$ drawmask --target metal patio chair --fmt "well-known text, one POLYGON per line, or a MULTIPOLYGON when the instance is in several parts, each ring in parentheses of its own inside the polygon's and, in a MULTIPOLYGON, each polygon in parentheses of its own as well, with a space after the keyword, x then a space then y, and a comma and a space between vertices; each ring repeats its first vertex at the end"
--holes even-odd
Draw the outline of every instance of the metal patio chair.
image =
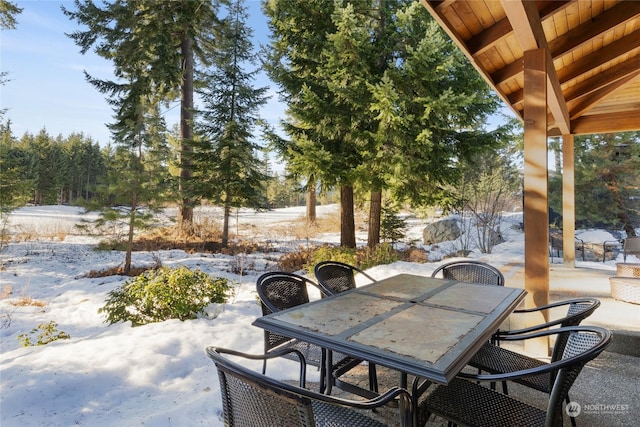
POLYGON ((361 274, 373 283, 377 280, 357 267, 342 262, 334 261, 321 261, 314 268, 314 274, 320 285, 326 294, 333 294, 342 292, 356 287, 356 283, 355 278, 356 274, 361 274))
POLYGON ((623 244, 623 262, 626 262, 627 255, 635 255, 640 256, 640 236, 636 237, 637 236, 631 236, 633 237, 628 237, 624 239, 623 244))
POLYGON ((436 277, 441 276, 446 279, 454 279, 462 282, 502 286, 505 284, 505 279, 502 273, 495 267, 483 262, 472 260, 463 260, 461 261, 454 261, 441 265, 433 271, 431 277, 436 277))
MULTIPOLYGON (((316 287, 323 295, 323 290, 314 281, 302 276, 286 272, 268 272, 259 277, 257 281, 257 292, 259 296, 263 315, 273 313, 309 302, 308 286, 316 287)), ((278 348, 292 348, 301 352, 305 358, 306 363, 320 368, 320 392, 330 393, 332 384, 326 384, 326 367, 328 362, 332 371, 332 377, 344 374, 361 363, 362 361, 343 354, 330 351, 314 344, 284 336, 264 330, 264 348, 266 353, 278 348)), ((264 359, 262 374, 266 372, 267 359, 264 359)))
POLYGON ((304 358, 301 353, 293 349, 276 350, 264 355, 252 355, 222 348, 208 347, 206 352, 216 365, 220 382, 224 425, 230 427, 293 426, 308 427, 312 426, 353 427, 383 427, 384 424, 354 409, 372 410, 397 400, 400 411, 400 426, 411 427, 413 420, 413 415, 410 396, 406 390, 395 387, 374 399, 354 401, 335 397, 315 392, 304 388, 306 367, 304 358), (294 356, 300 363, 300 377, 298 386, 276 380, 245 367, 249 360, 266 360, 281 356, 294 356), (231 360, 237 358, 240 363, 231 360))
MULTIPOLYGON (((540 324, 525 328, 508 331, 501 331, 494 335, 498 342, 516 336, 543 330, 557 326, 561 328, 580 325, 583 320, 591 315, 600 305, 600 301, 595 298, 579 298, 557 302, 536 308, 515 310, 514 313, 526 313, 539 312, 555 308, 567 307, 567 312, 565 316, 540 324)), ((515 370, 534 369, 549 364, 534 358, 512 351, 487 342, 474 356, 468 365, 478 368, 480 372, 488 372, 492 374, 500 374, 515 370)), ((552 390, 554 377, 549 373, 534 375, 513 380, 527 387, 549 394, 552 390)), ((558 361, 561 357, 567 342, 568 335, 559 335, 554 346, 551 362, 558 361)), ((506 380, 503 384, 503 393, 508 394, 506 380)), ((576 426, 575 418, 571 417, 571 422, 574 427, 576 426)), ((569 398, 567 394, 567 404, 569 398)))
MULTIPOLYGON (((498 426, 561 426, 563 422, 563 404, 566 400, 571 387, 584 365, 604 351, 611 341, 611 332, 603 328, 588 326, 573 326, 564 328, 534 332, 530 334, 506 336, 506 340, 523 340, 552 335, 566 336, 566 340, 557 338, 556 343, 565 342, 564 350, 553 350, 561 355, 555 361, 534 368, 510 370, 499 374, 477 374, 462 373, 446 386, 437 386, 420 404, 418 417, 422 423, 427 420, 432 413, 461 426, 493 427, 498 426), (552 386, 546 410, 535 407, 512 397, 483 386, 477 382, 488 381, 492 382, 509 380, 514 381, 532 376, 550 376, 552 386)), ((417 388, 415 380, 413 388, 417 388)))

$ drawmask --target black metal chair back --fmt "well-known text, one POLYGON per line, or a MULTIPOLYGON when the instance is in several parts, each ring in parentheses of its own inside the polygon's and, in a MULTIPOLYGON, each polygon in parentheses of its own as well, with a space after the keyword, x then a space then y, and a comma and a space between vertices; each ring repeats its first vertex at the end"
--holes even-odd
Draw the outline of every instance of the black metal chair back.
MULTIPOLYGON (((309 302, 308 286, 312 286, 321 289, 316 283, 309 279, 292 273, 284 272, 268 272, 259 277, 257 281, 257 292, 260 299, 263 315, 269 314, 300 305, 309 302)), ((270 350, 292 340, 292 338, 269 332, 265 330, 265 352, 271 351, 270 350)), ((320 363, 320 359, 316 362, 320 363)))
POLYGON ((388 404, 393 401, 398 401, 400 410, 400 425, 404 427, 412 426, 413 416, 410 394, 405 390, 395 387, 375 399, 354 401, 314 392, 305 388, 305 360, 301 353, 293 349, 279 350, 263 355, 253 355, 221 348, 209 347, 205 350, 216 366, 220 383, 224 425, 228 427, 281 426, 293 427, 297 426, 304 427, 327 425, 338 427, 384 427, 382 423, 352 408, 369 410, 388 404), (265 360, 288 355, 300 362, 300 371, 299 386, 279 381, 259 373, 246 367, 250 360, 265 360), (239 358, 238 363, 229 359, 229 355, 239 358))
POLYGON ((422 403, 422 412, 438 414, 456 424, 472 426, 519 425, 541 426, 562 426, 564 407, 563 403, 567 400, 569 391, 585 364, 599 355, 611 342, 611 332, 603 328, 591 326, 572 326, 570 327, 541 331, 525 335, 508 336, 506 340, 518 340, 533 339, 554 335, 567 335, 566 343, 559 359, 550 363, 528 368, 492 374, 480 374, 462 373, 446 386, 439 386, 422 403), (533 407, 502 393, 495 391, 476 383, 486 381, 492 382, 511 380, 517 381, 529 377, 542 375, 554 378, 546 410, 533 407))
POLYGON ((553 368, 556 364, 561 368, 556 371, 552 369, 548 370, 554 378, 547 409, 547 420, 551 420, 553 425, 561 425, 564 412, 564 402, 569 402, 569 391, 585 364, 599 355, 611 343, 611 332, 602 328, 574 326, 554 330, 559 331, 568 330, 564 332, 559 332, 553 352, 560 354, 560 358, 546 366, 553 368), (555 349, 560 345, 564 345, 564 350, 555 349))
POLYGON ((473 260, 465 260, 461 261, 455 261, 444 264, 440 266, 432 273, 431 277, 438 277, 439 273, 444 278, 457 280, 462 282, 482 284, 504 286, 505 279, 502 273, 496 268, 486 263, 473 260))
POLYGON ((320 286, 326 294, 337 294, 356 287, 356 283, 355 276, 358 272, 374 283, 376 280, 362 270, 354 266, 344 263, 336 261, 324 261, 317 264, 314 268, 314 274, 320 286))

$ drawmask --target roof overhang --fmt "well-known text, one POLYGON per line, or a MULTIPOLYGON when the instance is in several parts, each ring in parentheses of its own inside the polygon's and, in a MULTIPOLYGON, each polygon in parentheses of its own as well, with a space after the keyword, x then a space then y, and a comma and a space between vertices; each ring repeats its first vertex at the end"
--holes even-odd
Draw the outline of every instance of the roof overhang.
POLYGON ((420 0, 423 4, 469 59, 471 63, 500 97, 521 120, 524 114, 524 90, 523 63, 524 51, 544 48, 547 56, 547 81, 548 135, 603 133, 640 130, 640 1, 590 0, 567 0, 563 1, 533 0, 420 0))

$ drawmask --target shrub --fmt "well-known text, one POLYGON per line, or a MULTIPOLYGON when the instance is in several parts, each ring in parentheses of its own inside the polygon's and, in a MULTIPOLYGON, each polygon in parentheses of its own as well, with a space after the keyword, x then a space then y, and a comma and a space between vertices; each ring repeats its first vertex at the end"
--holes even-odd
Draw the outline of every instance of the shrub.
POLYGON ((309 262, 305 267, 308 273, 312 275, 314 267, 317 263, 327 260, 343 262, 363 269, 367 269, 374 266, 384 264, 390 264, 400 259, 400 254, 390 244, 381 244, 372 249, 367 247, 356 249, 332 246, 324 246, 317 248, 309 258, 309 262))
POLYGON ((133 326, 137 326, 169 319, 177 319, 184 320, 196 318, 210 303, 225 303, 232 289, 227 279, 223 278, 213 278, 199 270, 192 271, 185 267, 171 268, 163 267, 155 270, 150 270, 110 292, 106 300, 106 305, 99 309, 99 313, 106 313, 106 322, 112 324, 121 321, 131 321, 133 326))
POLYGON ((289 272, 295 272, 302 269, 311 262, 314 251, 313 249, 299 249, 299 250, 282 255, 278 261, 278 270, 289 272))
POLYGON ((389 244, 384 243, 372 248, 365 248, 356 254, 357 266, 364 270, 377 265, 390 264, 401 259, 400 253, 389 244))
POLYGON ((63 331, 57 331, 57 322, 51 321, 48 323, 42 323, 32 330, 29 335, 25 334, 22 334, 17 337, 23 347, 45 345, 51 342, 62 339, 69 339, 71 336, 63 331), (38 339, 35 345, 31 340, 31 335, 38 333, 39 331, 38 339))

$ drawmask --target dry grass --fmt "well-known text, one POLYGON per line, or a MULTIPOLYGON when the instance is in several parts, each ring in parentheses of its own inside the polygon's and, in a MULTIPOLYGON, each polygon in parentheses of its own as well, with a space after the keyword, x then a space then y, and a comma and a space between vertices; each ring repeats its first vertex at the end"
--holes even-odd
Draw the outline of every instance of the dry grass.
POLYGON ((11 241, 16 242, 25 242, 42 240, 57 241, 64 241, 67 235, 71 234, 73 227, 66 224, 60 225, 53 224, 44 228, 36 226, 20 226, 11 236, 11 241))
POLYGON ((10 305, 22 307, 29 306, 43 307, 47 305, 47 303, 43 301, 34 299, 30 297, 26 296, 24 296, 14 301, 10 301, 10 305))
POLYGON ((138 276, 148 270, 158 268, 157 266, 135 267, 131 267, 129 271, 125 272, 123 266, 118 266, 103 270, 92 270, 85 276, 88 278, 95 278, 106 277, 116 275, 121 275, 130 277, 134 277, 138 276))
POLYGON ((289 239, 304 240, 308 240, 315 237, 320 234, 327 233, 335 233, 340 231, 340 218, 336 215, 328 217, 319 217, 314 221, 309 221, 306 217, 301 217, 297 219, 279 223, 268 228, 271 234, 289 239))

